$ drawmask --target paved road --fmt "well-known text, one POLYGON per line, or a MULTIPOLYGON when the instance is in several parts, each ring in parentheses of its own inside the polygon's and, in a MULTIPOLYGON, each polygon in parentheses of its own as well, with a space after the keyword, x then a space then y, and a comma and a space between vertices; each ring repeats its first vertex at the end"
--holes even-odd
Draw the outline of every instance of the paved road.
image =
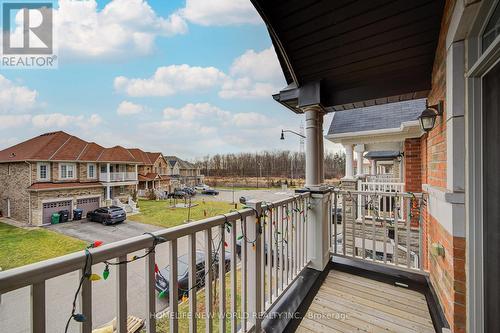
MULTIPOLYGON (((71 222, 48 227, 51 229, 89 242, 97 239, 108 243, 140 235, 146 232, 160 229, 159 227, 127 221, 116 226, 105 226, 83 220, 79 222, 71 222)), ((47 306, 47 332, 63 332, 66 321, 70 312, 74 293, 78 284, 78 272, 74 272, 46 281, 47 306)), ((0 332, 21 333, 30 332, 30 314, 29 288, 24 288, 1 296, 0 308, 0 332)), ((115 318, 116 290, 115 278, 116 274, 112 266, 108 280, 101 280, 93 283, 93 326, 97 327, 115 318)), ((134 315, 145 318, 145 287, 144 274, 145 270, 144 261, 142 260, 128 264, 128 313, 134 315)), ((260 199, 266 201, 274 201, 292 195, 291 191, 287 192, 261 190, 235 191, 236 202, 241 197, 260 199)), ((168 244, 162 244, 157 247, 156 256, 156 261, 161 268, 168 264, 168 244)), ((221 191, 219 196, 214 197, 208 196, 206 200, 216 200, 232 202, 233 191, 221 191)), ((188 253, 187 236, 178 240, 178 250, 179 256, 188 253)), ((157 299, 156 305, 157 311, 165 309, 168 304, 165 300, 157 299)), ((197 237, 197 249, 203 250, 204 238, 201 232, 197 237)), ((93 265, 94 272, 101 274, 104 268, 102 264, 93 265)), ((78 332, 77 325, 72 321, 69 332, 78 332)), ((219 236, 214 228, 214 238, 219 236)), ((206 196, 199 195, 198 199, 206 196)), ((133 215, 129 218, 133 221, 133 215)))

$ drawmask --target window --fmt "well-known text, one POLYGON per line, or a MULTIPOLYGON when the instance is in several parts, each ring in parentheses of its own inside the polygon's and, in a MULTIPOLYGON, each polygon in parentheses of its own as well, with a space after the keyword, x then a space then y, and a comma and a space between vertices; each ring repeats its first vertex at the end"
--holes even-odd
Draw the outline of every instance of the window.
POLYGON ((59 167, 60 179, 74 179, 75 177, 75 166, 74 164, 70 164, 66 163, 64 164, 60 164, 59 167))
POLYGON ((125 194, 125 186, 121 185, 123 186, 120 186, 120 194, 125 194))
POLYGON ((50 164, 48 163, 37 163, 37 180, 42 181, 46 181, 50 180, 50 164))
POLYGON ((87 178, 94 179, 92 178, 96 178, 96 165, 92 163, 88 163, 90 164, 87 164, 87 178))
POLYGON ((498 3, 490 18, 482 36, 482 51, 484 52, 493 42, 500 32, 500 6, 498 3))

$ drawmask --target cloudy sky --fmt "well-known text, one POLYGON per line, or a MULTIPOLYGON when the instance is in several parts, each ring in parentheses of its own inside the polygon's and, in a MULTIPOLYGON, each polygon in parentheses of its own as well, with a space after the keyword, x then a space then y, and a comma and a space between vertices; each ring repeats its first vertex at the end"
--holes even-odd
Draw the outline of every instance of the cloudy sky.
MULTIPOLYGON (((93 0, 59 0, 54 15, 59 63, 57 70, 25 70, 13 69, 0 71, 0 149, 42 133, 57 130, 63 130, 87 140, 107 146, 120 145, 177 155, 190 159, 216 153, 284 149, 299 150, 299 139, 290 136, 284 141, 279 140, 281 128, 299 129, 302 119, 272 100, 271 95, 286 85, 265 26, 248 0, 117 0, 97 2, 93 0)), ((325 131, 329 123, 329 117, 325 122, 325 131)))

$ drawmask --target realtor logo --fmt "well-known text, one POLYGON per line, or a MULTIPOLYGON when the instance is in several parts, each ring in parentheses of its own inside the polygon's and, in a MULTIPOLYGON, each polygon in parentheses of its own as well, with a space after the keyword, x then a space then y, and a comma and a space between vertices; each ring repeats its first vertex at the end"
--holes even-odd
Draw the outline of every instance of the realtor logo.
POLYGON ((2 47, 2 58, 1 62, 2 68, 53 68, 57 67, 56 63, 57 58, 54 54, 53 43, 53 4, 49 2, 6 2, 2 4, 2 28, 3 32, 2 47))

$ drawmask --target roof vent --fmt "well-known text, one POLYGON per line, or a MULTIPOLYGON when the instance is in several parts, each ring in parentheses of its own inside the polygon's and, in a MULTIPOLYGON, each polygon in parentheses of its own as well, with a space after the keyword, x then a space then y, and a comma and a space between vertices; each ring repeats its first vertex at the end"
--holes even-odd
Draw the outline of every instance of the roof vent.
POLYGON ((14 158, 16 155, 13 151, 10 155, 11 158, 14 158))

